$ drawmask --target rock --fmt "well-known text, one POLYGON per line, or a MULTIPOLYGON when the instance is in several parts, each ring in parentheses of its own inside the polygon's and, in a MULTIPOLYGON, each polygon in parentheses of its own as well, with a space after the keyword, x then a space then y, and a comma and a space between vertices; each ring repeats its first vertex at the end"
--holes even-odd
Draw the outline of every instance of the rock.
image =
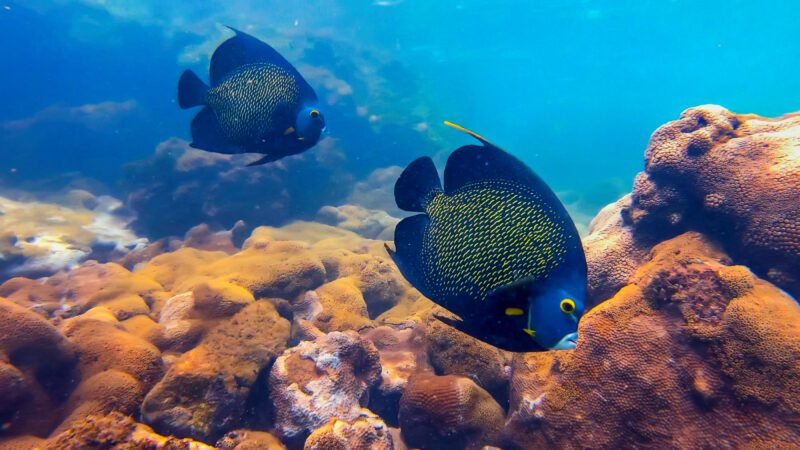
POLYGON ((555 447, 565 448, 704 447, 737 447, 780 448, 795 446, 800 440, 800 401, 800 306, 780 290, 757 277, 742 266, 731 266, 727 256, 700 234, 689 233, 656 245, 648 262, 640 267, 623 290, 585 315, 579 326, 580 339, 575 350, 522 354, 514 360, 509 419, 505 428, 510 448, 555 447))
POLYGON ((304 341, 286 351, 276 361, 271 371, 269 381, 271 399, 275 406, 275 428, 285 440, 300 442, 314 430, 324 425, 334 417, 347 422, 355 421, 362 413, 362 406, 367 405, 369 389, 379 382, 381 373, 380 358, 377 350, 371 342, 352 331, 321 334, 313 341, 304 341))
POLYGON ((216 443, 216 449, 227 450, 285 450, 286 447, 274 436, 268 432, 248 430, 235 430, 228 433, 216 443))
POLYGON ((48 440, 45 447, 49 450, 70 450, 87 448, 110 449, 158 449, 181 450, 213 450, 213 447, 187 439, 179 439, 172 437, 165 437, 154 433, 152 429, 135 421, 129 417, 118 413, 113 413, 102 416, 88 416, 68 429, 48 440))
POLYGON ((289 334, 289 322, 279 316, 270 302, 260 301, 251 304, 220 324, 206 335, 198 346, 183 354, 170 368, 166 375, 147 395, 142 405, 141 412, 143 421, 162 433, 183 437, 189 437, 206 442, 213 442, 224 434, 240 425, 247 399, 260 373, 284 350, 289 334))
POLYGON ((399 424, 405 443, 412 448, 429 449, 479 449, 486 445, 499 445, 504 421, 503 410, 490 394, 474 383, 471 379, 455 376, 417 375, 411 379, 400 402, 399 424))
POLYGON ((390 431, 381 418, 368 410, 364 409, 361 416, 351 423, 334 418, 325 425, 314 431, 307 439, 303 447, 307 450, 393 450, 394 448, 390 431))
POLYGON ((796 207, 800 189, 800 114, 791 114, 775 119, 767 119, 754 115, 738 115, 714 104, 684 110, 679 119, 662 126, 653 133, 645 154, 646 171, 638 176, 634 187, 631 216, 634 226, 661 237, 671 237, 687 229, 694 229, 719 238, 732 257, 746 264, 761 275, 798 296, 800 292, 800 209, 796 207))
POLYGON ((225 155, 197 150, 189 147, 189 143, 180 139, 172 138, 160 144, 151 158, 129 164, 123 181, 125 192, 129 192, 127 203, 136 213, 136 220, 130 225, 139 233, 153 237, 180 236, 197 224, 204 223, 214 229, 228 229, 241 219, 246 223, 274 225, 284 223, 296 217, 311 217, 323 205, 335 203, 349 191, 351 176, 338 158, 328 160, 323 156, 340 154, 341 150, 335 139, 325 143, 321 141, 313 153, 305 153, 285 158, 275 163, 252 167, 246 167, 253 155, 225 155))

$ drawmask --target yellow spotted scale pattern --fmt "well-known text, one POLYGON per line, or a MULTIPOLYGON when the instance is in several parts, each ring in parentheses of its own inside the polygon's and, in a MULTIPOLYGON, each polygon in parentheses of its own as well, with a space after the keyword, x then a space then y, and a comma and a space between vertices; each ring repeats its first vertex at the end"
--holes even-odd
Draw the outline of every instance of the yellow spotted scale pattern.
POLYGON ((286 70, 274 64, 268 63, 255 63, 241 66, 219 85, 210 89, 207 99, 215 114, 225 135, 232 143, 242 146, 253 143, 260 137, 277 133, 281 134, 293 123, 294 118, 289 115, 292 111, 280 110, 288 105, 298 104, 300 97, 300 89, 294 76, 286 70))
POLYGON ((483 301, 492 290, 526 277, 536 280, 543 279, 566 260, 569 224, 564 222, 569 218, 559 214, 531 188, 515 181, 493 179, 467 184, 450 195, 437 194, 426 207, 430 221, 422 243, 421 253, 422 275, 431 295, 445 302, 466 297, 483 301))

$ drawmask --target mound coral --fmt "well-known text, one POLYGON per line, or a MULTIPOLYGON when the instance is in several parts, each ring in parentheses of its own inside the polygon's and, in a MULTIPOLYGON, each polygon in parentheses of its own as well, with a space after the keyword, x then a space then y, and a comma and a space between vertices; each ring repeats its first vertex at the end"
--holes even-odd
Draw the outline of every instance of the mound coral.
POLYGON ((581 338, 575 351, 518 355, 514 361, 510 413, 505 434, 514 448, 558 446, 564 448, 696 447, 758 448, 795 446, 800 440, 800 402, 800 307, 793 299, 741 266, 732 266, 728 257, 700 234, 688 233, 655 246, 650 259, 637 270, 628 286, 584 316, 579 327, 581 338))
POLYGON ((653 133, 645 153, 646 170, 637 177, 632 196, 631 220, 637 228, 646 229, 649 234, 673 236, 685 229, 694 229, 720 237, 731 255, 771 281, 789 290, 796 295, 800 294, 800 210, 797 206, 800 188, 800 114, 793 114, 775 119, 768 119, 754 115, 737 115, 719 106, 707 105, 685 110, 679 119, 661 127, 653 133))
POLYGON ((249 305, 210 331, 198 346, 187 352, 174 362, 164 377, 147 395, 142 404, 142 418, 160 432, 183 437, 191 437, 205 441, 213 440, 240 424, 247 398, 260 373, 284 350, 289 334, 289 322, 279 316, 271 304, 263 301, 249 305))

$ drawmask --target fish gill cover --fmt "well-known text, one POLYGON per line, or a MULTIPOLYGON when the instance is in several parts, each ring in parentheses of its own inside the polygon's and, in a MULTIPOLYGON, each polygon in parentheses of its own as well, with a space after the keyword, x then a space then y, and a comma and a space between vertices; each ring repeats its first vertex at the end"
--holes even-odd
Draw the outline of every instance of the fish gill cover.
POLYGON ((424 448, 792 448, 800 446, 800 138, 797 7, 793 2, 588 0, 423 2, 418 0, 255 1, 5 0, 0 6, 0 214, 0 448, 424 448), (560 318, 573 320, 566 351, 508 345, 498 335, 529 345, 560 318), (559 257, 563 239, 577 244, 567 279, 526 265, 531 253, 559 257), (415 249, 425 241, 425 283, 391 249, 415 249), (441 124, 446 119, 475 129, 495 143, 483 146, 441 124), (503 279, 485 293, 495 309, 470 308, 483 298, 463 286, 503 279), (422 210, 439 228, 407 227, 422 210), (425 177, 405 177, 414 160, 425 161, 425 177), (508 181, 534 171, 542 185, 508 181), (472 164, 449 164, 471 147, 472 164), (537 220, 536 211, 556 211, 557 221, 537 220), (448 178, 464 190, 449 199, 448 178), (491 170, 506 153, 514 164, 491 170), (438 295, 443 286, 462 303, 438 295), (292 107, 272 109, 275 98, 292 107))

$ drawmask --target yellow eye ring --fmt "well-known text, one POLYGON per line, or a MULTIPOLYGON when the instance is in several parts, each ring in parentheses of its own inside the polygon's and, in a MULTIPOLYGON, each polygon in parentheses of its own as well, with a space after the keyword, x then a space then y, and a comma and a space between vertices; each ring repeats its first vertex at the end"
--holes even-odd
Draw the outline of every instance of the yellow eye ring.
POLYGON ((566 298, 561 301, 560 306, 561 311, 566 314, 572 314, 574 313, 576 309, 576 305, 573 299, 566 298))
POLYGON ((312 110, 310 113, 310 117, 315 118, 317 118, 320 114, 318 110, 312 110))

